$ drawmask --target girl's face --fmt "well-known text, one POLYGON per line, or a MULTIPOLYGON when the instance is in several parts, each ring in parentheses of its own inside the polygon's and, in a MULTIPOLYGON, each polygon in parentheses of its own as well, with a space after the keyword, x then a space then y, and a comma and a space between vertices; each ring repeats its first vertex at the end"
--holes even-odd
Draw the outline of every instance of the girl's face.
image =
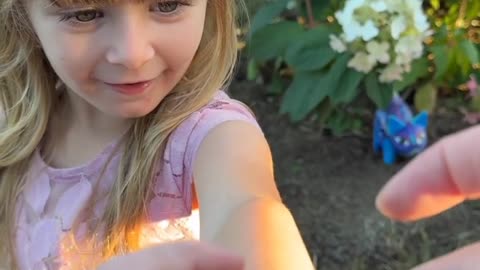
POLYGON ((51 4, 51 0, 29 0, 27 6, 29 16, 42 47, 51 65, 59 77, 67 86, 68 92, 75 103, 89 110, 95 109, 108 115, 124 118, 132 118, 144 116, 153 110, 182 78, 190 64, 198 48, 203 32, 206 10, 207 0, 163 0, 141 1, 121 1, 117 4, 98 6, 78 6, 59 7, 51 4))

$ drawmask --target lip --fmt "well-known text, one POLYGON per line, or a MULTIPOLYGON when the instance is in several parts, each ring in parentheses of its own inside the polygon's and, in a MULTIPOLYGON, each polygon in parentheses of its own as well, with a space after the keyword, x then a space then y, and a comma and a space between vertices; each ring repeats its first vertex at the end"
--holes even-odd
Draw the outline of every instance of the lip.
POLYGON ((134 83, 122 83, 118 84, 114 83, 109 83, 105 82, 105 84, 111 87, 114 91, 127 95, 137 95, 142 93, 146 91, 149 87, 152 84, 153 80, 149 80, 145 81, 141 81, 134 83))

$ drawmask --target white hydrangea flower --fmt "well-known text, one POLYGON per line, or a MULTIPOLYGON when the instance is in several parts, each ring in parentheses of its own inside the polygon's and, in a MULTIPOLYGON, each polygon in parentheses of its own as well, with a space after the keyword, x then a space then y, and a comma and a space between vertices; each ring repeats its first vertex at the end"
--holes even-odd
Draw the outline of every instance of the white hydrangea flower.
POLYGON ((416 30, 420 32, 425 32, 429 30, 430 26, 426 15, 423 13, 419 11, 416 11, 414 17, 416 30))
POLYGON ((390 82, 401 79, 403 72, 410 72, 412 62, 424 54, 423 42, 433 34, 422 6, 422 0, 346 0, 344 8, 336 12, 335 16, 343 30, 339 38, 337 34, 330 36, 330 45, 332 49, 340 53, 350 51, 355 56, 348 62, 348 66, 360 72, 369 73, 380 64, 376 71, 380 71, 381 82, 390 82))
POLYGON ((420 57, 422 55, 423 51, 423 42, 421 38, 414 36, 406 36, 401 38, 400 38, 398 42, 395 47, 395 52, 406 57, 410 57, 411 59, 415 59, 420 57))
POLYGON ((345 35, 345 39, 347 42, 351 42, 357 38, 361 37, 364 41, 368 41, 374 38, 379 34, 379 30, 374 23, 370 20, 363 24, 356 20, 354 14, 355 10, 363 6, 366 0, 350 0, 346 2, 344 10, 335 12, 335 16, 339 23, 341 25, 345 35))
POLYGON ((347 66, 356 70, 363 73, 368 73, 375 67, 376 63, 375 59, 374 59, 364 52, 357 52, 352 59, 348 62, 347 66))
POLYGON ((361 36, 364 41, 369 41, 377 36, 378 36, 379 32, 378 26, 377 28, 372 20, 368 20, 364 25, 362 25, 360 30, 361 32, 361 36))
POLYGON ((411 70, 411 64, 413 60, 413 59, 410 55, 398 54, 397 55, 395 59, 395 64, 402 67, 405 72, 410 72, 411 70))
POLYGON ((380 82, 385 83, 390 83, 390 82, 402 80, 403 76, 402 78, 403 69, 400 65, 392 64, 388 66, 381 72, 379 79, 380 82))
POLYGON ((332 34, 328 37, 330 37, 330 47, 335 51, 339 53, 342 53, 346 51, 347 49, 346 45, 341 38, 340 38, 335 35, 332 34))
POLYGON ((296 8, 297 6, 297 2, 293 0, 289 0, 291 1, 288 1, 287 5, 287 9, 290 10, 292 10, 296 8))
POLYGON ((384 0, 375 0, 370 2, 370 6, 374 11, 379 12, 383 12, 388 10, 388 7, 384 0))
POLYGON ((371 41, 367 43, 366 48, 369 55, 371 57, 376 61, 380 62, 381 63, 386 64, 390 61, 390 57, 389 52, 390 47, 389 43, 385 42, 384 42, 371 41))
POLYGON ((361 38, 365 41, 369 41, 378 36, 379 32, 379 30, 371 20, 367 21, 365 24, 361 25, 359 22, 352 20, 349 24, 345 25, 344 28, 345 39, 347 42, 351 42, 358 38, 361 38))
POLYGON ((405 17, 401 15, 399 15, 394 18, 391 24, 391 36, 396 40, 398 40, 400 36, 407 28, 407 22, 405 17))
POLYGON ((394 0, 386 0, 382 1, 384 2, 386 6, 388 11, 391 13, 396 13, 400 11, 402 6, 402 1, 394 0))
POLYGON ((361 25, 357 22, 353 20, 352 20, 343 26, 344 29, 345 39, 347 42, 351 42, 355 40, 356 38, 360 37, 361 31, 361 25))
POLYGON ((350 24, 354 15, 355 10, 365 4, 365 0, 347 0, 345 4, 345 5, 344 9, 335 13, 335 16, 340 24, 342 26, 350 24))
POLYGON ((430 26, 429 25, 427 17, 423 11, 422 5, 422 1, 418 0, 404 0, 404 4, 406 5, 407 13, 409 13, 412 17, 414 21, 414 25, 417 31, 422 32, 424 32, 428 30, 430 26))

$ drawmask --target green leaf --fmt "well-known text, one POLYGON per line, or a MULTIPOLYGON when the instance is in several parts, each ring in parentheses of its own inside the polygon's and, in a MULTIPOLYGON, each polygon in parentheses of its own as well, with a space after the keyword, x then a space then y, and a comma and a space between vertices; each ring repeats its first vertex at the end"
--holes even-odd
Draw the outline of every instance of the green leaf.
POLYGON ((268 93, 276 95, 282 94, 285 89, 284 81, 283 80, 279 73, 274 73, 272 79, 272 81, 268 88, 268 93))
POLYGON ((317 105, 327 97, 329 89, 320 87, 319 86, 327 80, 328 75, 324 72, 306 72, 297 74, 283 97, 281 106, 280 113, 288 113, 292 121, 299 121, 306 117, 313 109, 317 105))
POLYGON ((412 63, 411 69, 409 73, 403 75, 403 79, 394 83, 393 89, 395 92, 399 92, 412 85, 419 79, 424 77, 429 74, 428 73, 428 60, 425 58, 419 58, 412 63))
POLYGON ((255 32, 269 24, 285 10, 288 0, 283 0, 279 1, 276 1, 264 6, 257 11, 252 21, 250 31, 250 35, 253 35, 255 32))
POLYGON ((446 25, 442 25, 441 27, 437 29, 434 35, 434 44, 439 45, 445 45, 448 43, 449 35, 449 31, 446 25))
POLYGON ((459 45, 463 52, 467 57, 470 62, 470 64, 478 64, 479 62, 479 52, 476 47, 471 41, 467 39, 463 39, 460 43, 459 45))
POLYGON ((454 26, 456 21, 457 21, 460 8, 460 4, 457 2, 451 4, 448 10, 447 15, 445 18, 445 21, 447 25, 454 26))
POLYGON ((343 75, 340 80, 339 87, 330 94, 332 101, 336 104, 343 102, 344 103, 349 103, 359 94, 360 90, 359 84, 365 76, 365 74, 352 69, 348 69, 343 75))
POLYGON ((434 61, 436 69, 435 75, 434 76, 434 80, 440 80, 447 71, 448 70, 449 62, 449 48, 445 45, 438 45, 430 48, 431 51, 434 55, 434 61))
POLYGON ((433 112, 434 109, 436 105, 437 99, 437 88, 431 83, 427 83, 419 88, 416 92, 414 98, 414 103, 417 110, 418 111, 428 111, 429 113, 433 112))
POLYGON ((323 125, 327 123, 326 122, 333 112, 334 111, 334 107, 329 98, 325 98, 318 106, 318 108, 317 113, 319 122, 323 125))
POLYGON ((247 80, 255 80, 257 77, 259 72, 257 64, 255 60, 254 59, 250 59, 248 62, 247 71, 247 80))
POLYGON ((329 118, 327 122, 327 126, 332 132, 334 136, 340 136, 344 134, 347 130, 352 130, 353 128, 354 120, 352 116, 348 114, 345 110, 339 109, 337 109, 329 118))
POLYGON ((301 34, 304 33, 304 28, 295 22, 290 22, 284 21, 277 23, 268 25, 254 33, 253 35, 248 49, 252 56, 259 61, 265 61, 279 56, 283 56, 286 49, 291 43, 296 41, 301 34))
POLYGON ((289 113, 292 121, 297 121, 301 120, 305 117, 321 103, 338 85, 341 74, 345 71, 347 62, 351 56, 347 54, 342 54, 335 62, 330 70, 319 72, 306 72, 298 73, 284 95, 280 111, 282 113, 289 113))
POLYGON ((438 10, 440 7, 440 0, 431 0, 430 3, 432 7, 434 10, 438 10))
POLYGON ((471 64, 468 56, 466 52, 459 46, 454 49, 455 58, 456 68, 458 70, 461 72, 461 76, 466 77, 470 74, 471 66, 471 64))
POLYGON ((368 97, 375 103, 377 107, 383 109, 387 107, 391 101, 393 96, 393 90, 391 85, 381 84, 379 83, 377 78, 374 73, 369 73, 365 80, 365 85, 368 97))
POLYGON ((334 90, 338 85, 340 78, 347 68, 347 64, 350 59, 351 59, 352 55, 348 53, 343 53, 338 56, 336 60, 331 67, 329 71, 329 74, 332 80, 332 84, 330 85, 331 89, 330 93, 334 91, 334 90))
POLYGON ((478 18, 480 11, 480 2, 478 1, 470 1, 467 12, 465 20, 471 20, 477 18, 478 18))
POLYGON ((285 61, 297 71, 310 71, 320 69, 324 67, 332 61, 334 57, 339 55, 329 47, 329 35, 332 33, 329 28, 323 26, 319 26, 302 34, 297 42, 292 44, 286 51, 285 61))
POLYGON ((471 101, 470 107, 476 112, 480 112, 480 95, 477 95, 473 97, 471 101))
POLYGON ((309 71, 321 69, 331 62, 337 54, 329 47, 304 48, 298 45, 294 47, 287 51, 285 59, 289 65, 293 67, 297 71, 309 71))

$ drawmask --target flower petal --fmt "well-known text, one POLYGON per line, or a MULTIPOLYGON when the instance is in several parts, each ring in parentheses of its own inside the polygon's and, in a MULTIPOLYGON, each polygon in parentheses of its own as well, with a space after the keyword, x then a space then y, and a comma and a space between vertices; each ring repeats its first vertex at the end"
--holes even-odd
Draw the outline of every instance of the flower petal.
POLYGON ((407 27, 406 20, 404 16, 396 16, 393 20, 391 24, 391 33, 392 37, 396 40, 398 40, 401 34, 405 31, 407 27))
POLYGON ((364 41, 368 41, 374 38, 379 35, 379 30, 376 26, 372 20, 368 20, 361 28, 361 35, 364 41))

